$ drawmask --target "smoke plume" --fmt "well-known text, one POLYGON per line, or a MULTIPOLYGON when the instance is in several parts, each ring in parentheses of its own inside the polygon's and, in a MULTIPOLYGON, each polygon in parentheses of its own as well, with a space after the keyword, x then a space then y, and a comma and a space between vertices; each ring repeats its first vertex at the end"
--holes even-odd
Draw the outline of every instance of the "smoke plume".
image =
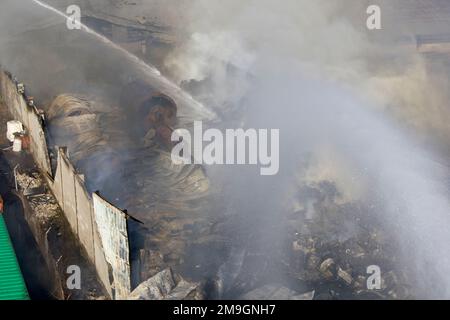
MULTIPOLYGON (((165 61, 171 75, 221 112, 236 115, 230 125, 281 129, 281 172, 276 178, 260 178, 250 170, 231 168, 210 169, 210 175, 225 183, 224 198, 229 211, 240 213, 249 230, 258 230, 260 247, 269 248, 283 237, 282 223, 290 193, 296 184, 295 175, 308 185, 328 180, 335 184, 344 202, 360 201, 374 204, 376 217, 396 240, 400 268, 412 271, 417 295, 425 297, 448 297, 450 293, 449 236, 446 230, 449 223, 448 164, 442 159, 448 153, 449 121, 448 95, 445 90, 448 80, 437 67, 408 47, 396 44, 395 19, 389 21, 390 29, 372 35, 365 27, 365 10, 369 4, 362 1, 248 1, 193 1, 180 37, 184 39, 165 61), (311 155, 314 163, 301 168, 302 159, 311 155)), ((415 6, 409 1, 405 6, 415 6)))

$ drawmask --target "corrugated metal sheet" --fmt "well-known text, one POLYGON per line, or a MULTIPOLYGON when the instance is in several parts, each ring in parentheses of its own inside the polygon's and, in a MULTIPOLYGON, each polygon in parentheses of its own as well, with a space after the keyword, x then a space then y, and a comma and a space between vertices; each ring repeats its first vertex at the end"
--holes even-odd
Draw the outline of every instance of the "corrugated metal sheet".
POLYGON ((28 300, 29 298, 26 286, 17 260, 9 235, 4 219, 0 212, 0 300, 28 300))
POLYGON ((93 198, 95 217, 103 248, 107 262, 111 265, 114 282, 113 286, 115 291, 114 298, 119 300, 127 298, 131 291, 131 279, 129 255, 129 247, 127 225, 126 217, 125 213, 110 204, 98 195, 94 193, 93 198))

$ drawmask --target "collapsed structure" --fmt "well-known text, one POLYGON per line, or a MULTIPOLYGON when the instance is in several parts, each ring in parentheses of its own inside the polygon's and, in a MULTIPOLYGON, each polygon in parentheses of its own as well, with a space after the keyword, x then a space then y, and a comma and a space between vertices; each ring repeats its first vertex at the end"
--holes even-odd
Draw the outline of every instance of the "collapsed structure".
POLYGON ((55 146, 66 146, 69 157, 81 174, 85 175, 86 183, 91 192, 100 190, 101 194, 117 206, 127 210, 128 214, 139 222, 135 222, 131 228, 136 268, 141 271, 135 274, 134 283, 139 284, 168 266, 174 267, 182 265, 186 247, 203 233, 207 235, 211 217, 208 214, 206 200, 209 192, 209 182, 203 169, 196 165, 173 165, 170 155, 170 139, 171 131, 176 122, 177 106, 168 96, 152 92, 150 88, 133 84, 134 91, 124 90, 126 94, 122 101, 130 101, 129 96, 134 97, 132 103, 116 107, 107 106, 104 102, 84 97, 69 95, 59 95, 52 103, 46 112, 51 144, 55 146), (193 228, 198 231, 193 235, 193 228))

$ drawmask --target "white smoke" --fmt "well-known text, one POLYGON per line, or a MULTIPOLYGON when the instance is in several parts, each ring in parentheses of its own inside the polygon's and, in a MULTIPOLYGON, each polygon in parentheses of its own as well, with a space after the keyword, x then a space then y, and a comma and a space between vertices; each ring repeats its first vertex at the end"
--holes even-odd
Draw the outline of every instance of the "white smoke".
MULTIPOLYGON (((424 135, 434 135, 421 138, 429 141, 437 138, 450 149, 450 126, 446 125, 450 120, 449 95, 446 91, 449 81, 444 70, 438 63, 430 74, 426 60, 414 51, 415 42, 403 47, 392 45, 400 29, 409 37, 410 33, 394 13, 385 10, 401 7, 392 5, 385 1, 380 1, 385 24, 390 28, 372 33, 366 29, 366 7, 374 1, 285 1, 281 4, 273 0, 253 1, 213 1, 195 0, 185 9, 183 23, 178 29, 180 42, 166 60, 166 67, 178 82, 193 80, 200 81, 208 79, 208 89, 211 96, 234 102, 239 101, 252 79, 241 74, 252 75, 266 57, 276 59, 281 63, 288 59, 301 64, 314 75, 320 75, 349 84, 368 95, 392 115, 396 116, 400 122, 424 135), (235 67, 241 71, 238 77, 230 71, 230 66, 235 67)), ((412 12, 420 3, 416 1, 407 1, 404 5, 412 12)), ((428 26, 426 32, 433 33, 428 26)))
MULTIPOLYGON (((381 218, 401 249, 401 263, 415 274, 417 280, 410 286, 422 290, 416 294, 426 297, 450 297, 450 262, 447 257, 450 249, 450 235, 447 231, 450 221, 449 191, 445 184, 448 169, 435 161, 436 156, 413 140, 424 133, 428 140, 443 141, 450 136, 448 96, 437 83, 444 78, 429 73, 425 60, 413 52, 400 52, 392 54, 393 46, 372 39, 365 28, 365 1, 270 1, 209 1, 198 0, 193 2, 187 25, 183 25, 184 40, 166 61, 166 66, 178 81, 201 80, 211 96, 221 96, 227 103, 242 104, 248 124, 280 128, 282 137, 281 175, 273 180, 264 182, 233 176, 232 185, 241 200, 271 193, 274 198, 286 191, 275 190, 275 186, 285 186, 292 183, 292 173, 301 154, 310 153, 316 154, 316 166, 309 169, 304 179, 332 179, 346 198, 374 202, 379 209, 381 218), (231 65, 247 76, 237 76, 228 70, 231 65), (413 129, 414 135, 403 132, 405 127, 413 129), (331 145, 332 153, 319 151, 331 145)), ((276 199, 265 199, 257 208, 243 206, 245 212, 263 211, 265 215, 276 215, 276 199)), ((278 237, 268 229, 270 225, 259 225, 268 233, 267 237, 278 237)), ((441 151, 448 147, 440 144, 441 151)))

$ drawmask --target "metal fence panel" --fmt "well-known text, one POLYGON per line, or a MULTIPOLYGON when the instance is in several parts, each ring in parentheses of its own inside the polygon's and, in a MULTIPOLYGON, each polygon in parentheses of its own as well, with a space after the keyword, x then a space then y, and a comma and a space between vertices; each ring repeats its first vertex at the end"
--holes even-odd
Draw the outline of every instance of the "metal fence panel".
POLYGON ((98 228, 106 259, 108 263, 112 266, 114 283, 115 299, 125 299, 131 293, 130 272, 129 250, 127 226, 127 219, 126 214, 103 199, 97 194, 93 194, 93 198, 95 218, 98 228))

